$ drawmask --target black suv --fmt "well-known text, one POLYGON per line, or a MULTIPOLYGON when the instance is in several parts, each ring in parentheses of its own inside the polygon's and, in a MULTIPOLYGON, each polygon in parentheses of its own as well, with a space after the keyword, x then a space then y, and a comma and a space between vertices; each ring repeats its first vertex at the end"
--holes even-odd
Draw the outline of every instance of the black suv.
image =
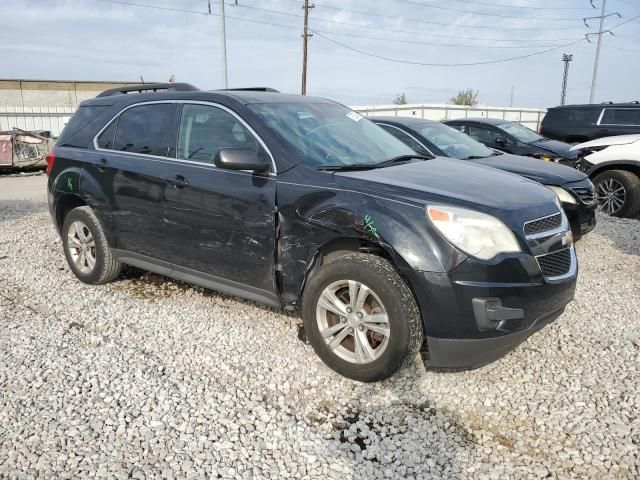
POLYGON ((549 109, 542 121, 540 131, 545 137, 571 143, 580 143, 603 137, 640 133, 640 104, 636 101, 628 103, 611 103, 557 106, 549 109))
POLYGON ((372 121, 380 126, 417 152, 426 155, 434 155, 455 158, 496 168, 521 175, 549 187, 556 193, 569 220, 575 240, 594 229, 596 224, 595 211, 597 207, 595 189, 587 175, 573 168, 551 162, 543 162, 527 157, 504 153, 498 150, 491 149, 456 129, 436 121, 411 117, 371 117, 372 121))
POLYGON ((423 345, 433 367, 473 367, 485 364, 507 352, 533 333, 558 317, 573 298, 577 274, 577 261, 568 222, 552 191, 523 177, 449 159, 425 160, 386 131, 342 105, 324 99, 256 91, 200 91, 186 84, 160 84, 109 91, 81 104, 48 158, 48 198, 52 219, 60 234, 70 270, 84 283, 101 284, 115 279, 124 263, 271 306, 300 311, 308 341, 326 364, 343 375, 366 382, 385 378, 410 361, 423 345))
POLYGON ((577 158, 577 154, 571 151, 571 145, 559 141, 546 138, 517 122, 491 118, 466 118, 445 121, 442 122, 465 133, 477 141, 489 147, 511 154, 526 156, 568 165, 573 167, 577 158))

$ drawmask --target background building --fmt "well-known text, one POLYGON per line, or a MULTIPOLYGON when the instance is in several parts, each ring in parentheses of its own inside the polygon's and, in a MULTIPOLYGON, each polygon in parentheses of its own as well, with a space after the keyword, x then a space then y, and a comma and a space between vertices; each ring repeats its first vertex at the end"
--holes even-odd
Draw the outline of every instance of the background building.
POLYGON ((116 82, 94 81, 62 81, 40 80, 0 79, 0 107, 58 107, 75 109, 81 101, 94 97, 104 90, 120 86, 141 83, 139 82, 116 82))

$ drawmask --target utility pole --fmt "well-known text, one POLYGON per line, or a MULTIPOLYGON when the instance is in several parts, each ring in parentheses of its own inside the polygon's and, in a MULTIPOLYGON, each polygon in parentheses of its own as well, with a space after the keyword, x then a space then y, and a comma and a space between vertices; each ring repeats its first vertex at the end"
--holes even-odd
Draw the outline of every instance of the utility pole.
POLYGON ((304 0, 304 6, 303 4, 304 14, 304 24, 302 38, 303 36, 303 54, 302 75, 302 79, 301 94, 306 96, 307 74, 307 62, 308 38, 314 35, 308 32, 308 17, 310 9, 314 8, 314 5, 310 4, 308 0, 304 0))
POLYGON ((512 84, 511 88, 510 97, 510 101, 509 106, 512 107, 513 107, 514 99, 514 84, 512 84))
POLYGON ((564 63, 564 69, 562 85, 561 96, 561 105, 565 105, 566 93, 568 75, 569 69, 569 65, 572 60, 573 56, 572 54, 562 54, 562 60, 564 63))
MULTIPOLYGON (((597 42, 596 53, 594 63, 593 73, 590 94, 590 103, 594 103, 594 101, 600 53, 603 32, 612 34, 611 30, 603 30, 604 22, 605 18, 615 15, 621 18, 620 13, 616 12, 608 14, 605 14, 606 0, 602 0, 601 15, 594 17, 587 17, 583 19, 585 25, 589 27, 587 20, 594 19, 599 19, 599 27, 598 32, 585 34, 586 39, 590 42, 590 36, 597 35, 597 42)), ((592 0, 590 0, 592 7, 596 8, 592 0)))
MULTIPOLYGON (((226 28, 224 4, 224 0, 220 0, 220 24, 219 28, 220 32, 221 60, 222 68, 221 66, 222 80, 223 88, 228 88, 227 63, 226 40, 226 28)), ((211 0, 208 0, 208 10, 210 16, 212 13, 211 0)))

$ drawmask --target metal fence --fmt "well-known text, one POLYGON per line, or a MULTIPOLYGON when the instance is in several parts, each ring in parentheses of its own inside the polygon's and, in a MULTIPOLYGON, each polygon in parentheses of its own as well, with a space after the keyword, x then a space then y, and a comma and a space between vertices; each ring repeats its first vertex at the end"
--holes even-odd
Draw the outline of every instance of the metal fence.
POLYGON ((458 118, 482 117, 487 118, 496 118, 518 122, 537 131, 546 112, 544 109, 505 107, 493 107, 483 106, 471 107, 443 104, 410 104, 408 105, 382 105, 360 106, 350 107, 365 116, 410 116, 439 121, 458 118))
POLYGON ((74 108, 64 107, 12 107, 0 106, 0 131, 9 131, 14 128, 18 128, 29 131, 36 130, 50 130, 53 136, 58 136, 67 122, 74 112, 74 108))

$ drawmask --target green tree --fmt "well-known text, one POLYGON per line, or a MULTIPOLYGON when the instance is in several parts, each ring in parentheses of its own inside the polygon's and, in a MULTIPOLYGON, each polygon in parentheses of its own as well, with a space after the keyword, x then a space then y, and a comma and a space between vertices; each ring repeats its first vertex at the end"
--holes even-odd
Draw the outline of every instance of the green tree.
POLYGON ((474 106, 478 105, 479 101, 478 96, 480 91, 470 88, 468 89, 459 91, 456 96, 450 98, 449 102, 455 105, 474 106))
POLYGON ((405 94, 404 92, 399 95, 397 95, 393 102, 394 105, 405 105, 408 103, 405 96, 405 94))

